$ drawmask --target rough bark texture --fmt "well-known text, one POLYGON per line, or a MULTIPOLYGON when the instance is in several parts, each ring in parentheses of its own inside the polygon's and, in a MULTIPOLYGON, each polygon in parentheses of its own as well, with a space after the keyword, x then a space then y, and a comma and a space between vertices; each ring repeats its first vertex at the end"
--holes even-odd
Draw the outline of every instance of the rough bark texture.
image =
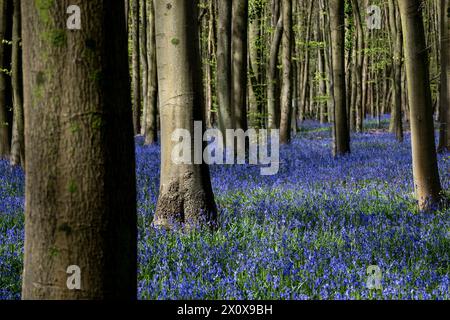
POLYGON ((346 91, 345 68, 345 31, 344 14, 345 0, 334 0, 329 2, 330 10, 331 40, 332 53, 334 102, 334 120, 335 134, 334 151, 335 155, 342 155, 350 152, 350 138, 348 126, 346 104, 346 91))
POLYGON ((155 0, 156 20, 156 33, 159 94, 161 121, 161 141, 162 145, 161 164, 161 180, 160 191, 153 225, 169 228, 173 227, 174 223, 180 222, 192 226, 206 225, 215 226, 217 215, 210 179, 209 169, 207 165, 175 164, 171 158, 172 151, 177 142, 171 140, 172 133, 177 129, 184 129, 189 131, 193 138, 194 120, 203 121, 203 87, 196 19, 197 15, 197 5, 196 1, 175 0, 168 3, 164 0, 155 0))
POLYGON ((248 34, 247 30, 248 18, 248 0, 236 0, 232 2, 232 102, 237 129, 247 130, 247 72, 248 34))
POLYGON ((291 139, 291 126, 292 104, 292 82, 293 78, 292 71, 292 46, 293 40, 292 17, 292 4, 291 0, 282 0, 283 30, 283 36, 282 43, 283 51, 282 62, 283 72, 282 81, 281 104, 280 134, 280 141, 283 145, 289 143, 291 139))
POLYGON ((226 129, 234 129, 235 123, 231 94, 232 93, 231 84, 231 34, 232 12, 232 1, 228 0, 217 0, 218 16, 217 52, 217 96, 219 108, 219 127, 224 133, 226 129))
POLYGON ((23 96, 22 58, 22 50, 20 45, 21 39, 21 15, 20 0, 13 0, 13 30, 12 53, 12 78, 13 100, 13 124, 12 133, 11 152, 10 163, 14 166, 19 165, 23 166, 25 159, 24 132, 23 96))
POLYGON ((140 6, 139 4, 140 0, 132 0, 132 40, 133 44, 132 59, 132 76, 133 98, 133 123, 135 136, 136 135, 140 134, 141 118, 141 100, 142 96, 140 79, 141 66, 140 61, 140 25, 139 27, 140 6))
POLYGON ((449 14, 450 16, 449 0, 440 0, 441 33, 441 67, 440 90, 440 122, 441 126, 439 144, 439 151, 444 152, 450 152, 450 78, 450 51, 449 47, 450 43, 450 21, 449 14))
POLYGON ((155 16, 155 11, 153 1, 149 1, 147 8, 148 13, 147 34, 147 55, 148 67, 147 78, 148 76, 147 85, 147 99, 146 97, 147 109, 145 115, 145 126, 144 130, 145 138, 145 144, 148 145, 156 143, 158 139, 157 129, 157 109, 158 99, 157 97, 158 93, 156 54, 155 16))
POLYGON ((406 71, 408 87, 408 96, 410 107, 410 116, 412 143, 413 171, 416 194, 420 209, 424 210, 436 205, 440 198, 441 186, 439 178, 434 135, 433 113, 428 66, 428 55, 426 47, 422 11, 422 0, 398 0, 399 5, 404 35, 405 59, 406 71))
POLYGON ((82 15, 82 31, 66 30, 66 8, 73 3, 68 0, 54 1, 21 1, 22 6, 24 71, 24 94, 26 163, 25 243, 22 299, 135 299, 137 288, 137 231, 133 128, 131 114, 127 43, 124 2, 105 0, 78 1, 82 15), (66 284, 68 277, 66 270, 72 264, 81 268, 81 290, 69 290, 66 284))
POLYGON ((10 154, 10 118, 8 110, 10 107, 10 78, 2 69, 9 69, 10 57, 10 51, 7 45, 1 42, 5 39, 8 39, 10 36, 8 28, 10 24, 11 11, 12 7, 10 0, 0 0, 0 158, 8 158, 10 154))

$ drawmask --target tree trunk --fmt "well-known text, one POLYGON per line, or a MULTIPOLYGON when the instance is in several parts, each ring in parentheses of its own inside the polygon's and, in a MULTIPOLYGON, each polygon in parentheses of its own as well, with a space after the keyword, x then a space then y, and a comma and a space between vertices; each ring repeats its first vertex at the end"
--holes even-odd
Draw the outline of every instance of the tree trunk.
POLYGON ((148 76, 147 85, 147 96, 146 100, 147 106, 147 110, 145 114, 145 125, 144 129, 145 139, 145 144, 149 145, 157 143, 158 137, 157 115, 158 111, 158 86, 157 75, 156 44, 155 21, 155 10, 153 1, 149 1, 147 8, 148 15, 147 28, 147 55, 148 67, 147 78, 148 76))
POLYGON ((10 0, 0 0, 0 159, 10 157, 10 116, 9 111, 10 105, 10 78, 4 70, 9 69, 10 57, 9 46, 2 42, 10 37, 10 24, 12 13, 12 4, 10 0))
POLYGON ((441 126, 440 130, 439 151, 444 152, 450 152, 450 105, 449 107, 450 99, 450 55, 449 42, 450 26, 449 17, 450 11, 449 4, 449 0, 440 0, 441 34, 441 66, 440 89, 440 122, 441 126))
POLYGON ((291 140, 291 126, 292 104, 292 44, 293 40, 292 17, 292 0, 282 0, 283 31, 282 43, 283 51, 282 64, 283 68, 281 102, 280 135, 280 143, 285 144, 289 143, 291 140))
POLYGON ((397 6, 395 0, 389 0, 389 19, 394 51, 393 58, 393 106, 392 106, 390 131, 395 134, 396 137, 399 142, 403 142, 403 131, 402 100, 402 74, 403 64, 402 60, 403 56, 402 52, 403 50, 402 46, 403 44, 401 24, 401 21, 396 13, 398 12, 397 6))
POLYGON ((278 95, 277 85, 278 77, 278 57, 282 38, 283 34, 283 19, 280 14, 274 33, 270 51, 270 57, 268 74, 267 87, 267 101, 268 105, 267 109, 268 113, 268 129, 275 129, 279 128, 279 124, 280 102, 278 95))
POLYGON ((329 2, 330 10, 331 41, 332 51, 333 76, 334 82, 333 88, 334 90, 334 100, 335 104, 334 111, 334 122, 335 132, 334 155, 342 155, 350 153, 350 139, 347 116, 346 103, 345 63, 345 31, 344 14, 345 0, 333 0, 329 2))
POLYGON ((412 145, 413 167, 414 183, 419 206, 421 210, 429 209, 436 205, 440 199, 441 187, 438 170, 434 134, 433 114, 428 65, 428 55, 426 47, 422 11, 422 0, 398 0, 404 35, 405 59, 406 71, 408 87, 408 96, 410 107, 410 114, 412 145))
POLYGON ((139 24, 140 10, 140 0, 132 0, 132 40, 133 44, 132 55, 132 75, 133 97, 133 118, 134 134, 136 135, 140 134, 141 118, 141 92, 140 73, 141 69, 140 58, 140 28, 139 24))
POLYGON ((12 63, 12 73, 11 77, 12 81, 13 97, 13 121, 10 162, 12 166, 23 166, 25 159, 24 132, 23 100, 23 89, 22 66, 22 52, 20 43, 21 41, 21 17, 20 0, 13 0, 13 20, 12 63))
POLYGON ((66 29, 66 9, 72 1, 65 0, 46 3, 22 0, 24 83, 25 137, 26 156, 25 219, 25 238, 23 284, 22 298, 52 300, 89 299, 136 299, 137 283, 137 229, 133 130, 131 113, 127 45, 123 1, 95 0, 78 2, 82 15, 82 31, 70 31, 66 29), (68 284, 77 284, 70 281, 69 266, 79 266, 81 284, 80 289, 70 290, 68 284))
POLYGON ((145 126, 146 116, 148 109, 148 73, 149 65, 147 49, 147 34, 148 30, 147 25, 148 25, 147 10, 147 1, 145 0, 140 3, 141 7, 140 8, 141 15, 140 24, 141 25, 139 33, 140 38, 139 43, 140 41, 140 66, 142 78, 141 82, 142 86, 141 92, 142 94, 142 116, 140 119, 141 124, 140 127, 140 134, 145 137, 145 126))
POLYGON ((247 30, 248 18, 248 0, 234 0, 232 3, 232 103, 237 129, 242 129, 246 131, 248 126, 247 123, 247 65, 248 42, 247 30))
MULTIPOLYGON (((177 222, 184 223, 188 226, 208 225, 214 227, 216 223, 217 213, 210 180, 209 167, 205 164, 175 164, 170 157, 177 142, 172 141, 171 136, 176 129, 183 129, 189 131, 194 138, 194 121, 203 121, 203 81, 198 44, 196 19, 197 15, 197 3, 183 0, 172 1, 170 5, 164 0, 155 0, 155 6, 156 12, 157 56, 160 110, 161 114, 161 138, 162 142, 161 167, 161 179, 160 192, 153 225, 170 228, 177 222)), ((191 140, 190 150, 194 150, 194 145, 191 140)))
POLYGON ((217 95, 219 107, 219 127, 224 134, 226 129, 234 129, 235 125, 235 121, 232 103, 231 92, 232 94, 231 83, 231 35, 232 13, 232 1, 228 0, 217 0, 218 15, 217 56, 217 95))
POLYGON ((261 65, 263 57, 262 56, 262 51, 260 42, 262 37, 261 32, 261 20, 262 10, 258 8, 254 17, 250 22, 249 27, 249 74, 250 78, 249 85, 249 93, 250 127, 255 128, 262 128, 264 122, 262 118, 264 110, 263 111, 262 96, 262 74, 261 65))
POLYGON ((356 85, 355 87, 356 93, 354 104, 355 111, 356 115, 356 128, 357 132, 362 132, 364 123, 365 113, 365 107, 362 103, 362 72, 364 57, 365 40, 365 36, 360 12, 360 8, 357 0, 352 0, 353 7, 356 27, 357 33, 357 42, 356 61, 354 77, 355 77, 356 85))

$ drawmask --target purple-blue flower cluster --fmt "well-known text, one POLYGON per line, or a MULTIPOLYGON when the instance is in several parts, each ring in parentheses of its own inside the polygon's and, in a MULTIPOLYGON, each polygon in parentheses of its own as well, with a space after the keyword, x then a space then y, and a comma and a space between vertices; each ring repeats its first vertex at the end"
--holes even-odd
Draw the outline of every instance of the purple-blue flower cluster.
MULTIPOLYGON (((160 150, 158 146, 142 146, 142 139, 137 141, 137 171, 139 242, 138 296, 142 299, 450 299, 450 213, 448 209, 433 213, 417 213, 413 190, 410 142, 408 134, 404 143, 397 143, 391 134, 374 130, 370 133, 352 135, 352 155, 336 159, 332 157, 329 127, 308 123, 291 145, 282 147, 280 173, 274 176, 261 176, 258 166, 211 166, 212 182, 220 214, 220 229, 215 232, 170 232, 152 228, 151 223, 158 195, 160 150), (382 272, 382 290, 367 289, 367 268, 370 264, 379 266, 382 272)), ((23 173, 0 161, 0 299, 20 298, 20 280, 23 239, 23 173)), ((446 191, 450 186, 450 159, 448 155, 439 155, 441 180, 446 191)))

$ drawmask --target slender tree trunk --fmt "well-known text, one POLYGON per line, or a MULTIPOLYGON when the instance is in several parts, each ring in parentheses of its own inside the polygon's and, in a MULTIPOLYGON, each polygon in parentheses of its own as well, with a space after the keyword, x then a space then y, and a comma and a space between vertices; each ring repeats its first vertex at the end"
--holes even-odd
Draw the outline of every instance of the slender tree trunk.
POLYGON ((10 127, 9 104, 10 78, 4 70, 9 69, 10 58, 7 44, 2 42, 10 36, 8 28, 10 23, 12 5, 10 0, 0 0, 0 159, 10 157, 10 127))
POLYGON ((345 33, 344 12, 345 0, 333 0, 329 2, 330 10, 331 40, 332 54, 334 86, 334 97, 335 105, 334 116, 335 138, 335 155, 341 155, 350 153, 350 139, 347 116, 346 103, 345 65, 345 33))
POLYGON ((255 128, 263 128, 263 123, 262 118, 263 114, 262 95, 262 74, 261 65, 263 57, 262 56, 261 44, 262 40, 261 29, 261 17, 262 11, 259 7, 256 14, 250 22, 249 27, 249 73, 250 77, 249 86, 249 95, 250 127, 255 128))
POLYGON ((450 11, 449 4, 449 0, 440 0, 441 37, 441 66, 440 89, 440 121, 441 129, 440 127, 439 151, 444 152, 450 152, 450 74, 450 51, 449 46, 450 38, 450 26, 449 17, 450 11))
POLYGON ((311 24, 314 5, 315 1, 310 1, 308 7, 306 27, 305 50, 305 57, 304 64, 302 70, 303 71, 301 87, 302 88, 300 98, 301 96, 300 105, 300 117, 302 121, 305 117, 307 112, 306 107, 308 103, 309 97, 309 89, 311 85, 309 80, 310 68, 310 55, 309 44, 311 37, 311 24))
POLYGON ((235 129, 235 119, 233 110, 231 94, 232 94, 231 78, 232 74, 231 65, 231 40, 232 10, 232 1, 228 0, 217 0, 218 16, 217 55, 217 94, 219 109, 219 128, 225 133, 226 129, 235 129))
POLYGON ((392 114, 390 130, 396 137, 399 142, 403 142, 403 131, 402 100, 402 74, 403 64, 402 60, 403 56, 402 52, 403 50, 402 46, 403 44, 401 24, 401 21, 396 13, 398 12, 397 5, 395 0, 389 0, 389 16, 394 52, 393 58, 394 62, 393 69, 393 99, 392 114))
POLYGON ((422 6, 423 2, 420 0, 398 0, 404 35, 405 59, 408 88, 408 96, 411 114, 410 118, 411 124, 413 167, 414 182, 420 209, 425 210, 431 208, 438 203, 440 199, 441 187, 438 170, 434 134, 433 114, 428 65, 428 56, 426 47, 422 11, 422 6))
POLYGON ((158 137, 157 115, 158 111, 158 88, 157 71, 156 48, 155 16, 155 10, 153 1, 149 1, 147 8, 148 23, 147 28, 147 55, 148 67, 147 78, 148 76, 147 85, 148 85, 147 92, 147 110, 145 116, 145 128, 144 132, 145 136, 145 144, 148 145, 157 143, 158 137))
POLYGON ((277 85, 278 77, 278 57, 282 38, 283 34, 283 19, 280 14, 275 30, 271 46, 267 85, 268 121, 268 129, 275 129, 279 128, 279 119, 278 115, 280 112, 280 101, 278 95, 277 85))
POLYGON ((357 43, 356 62, 355 71, 356 85, 355 87, 356 91, 356 95, 354 103, 354 107, 356 112, 356 128, 357 132, 363 132, 363 127, 365 115, 365 107, 362 102, 362 71, 364 59, 365 37, 359 5, 357 0, 353 0, 353 7, 358 40, 357 43))
POLYGON ((141 92, 142 94, 142 116, 140 119, 140 134, 145 136, 145 126, 146 116, 148 109, 148 73, 149 65, 147 49, 147 34, 148 30, 147 25, 148 25, 147 10, 147 1, 143 0, 140 4, 141 6, 140 10, 141 14, 140 23, 140 32, 139 34, 140 38, 139 43, 140 41, 140 66, 142 78, 141 82, 142 86, 141 92))
POLYGON ((12 78, 13 100, 13 126, 12 131, 11 154, 10 162, 12 166, 23 166, 25 159, 24 132, 23 98, 22 60, 21 37, 21 17, 20 0, 13 0, 13 30, 12 53, 12 78))
POLYGON ((282 63, 283 69, 282 82, 281 105, 280 132, 280 143, 285 144, 289 143, 291 139, 291 126, 292 104, 292 46, 293 40, 292 17, 292 0, 282 0, 283 31, 282 43, 283 51, 282 63))
POLYGON ((22 1, 24 85, 25 134, 26 160, 24 273, 22 299, 136 299, 137 283, 137 232, 133 129, 131 113, 127 44, 123 2, 106 0, 94 0, 78 2, 82 15, 82 31, 70 31, 66 29, 66 8, 73 2, 63 0, 44 5, 40 2, 22 1), (67 284, 72 284, 69 266, 79 266, 81 284, 80 289, 70 290, 67 284))
POLYGON ((247 121, 247 70, 248 36, 247 28, 248 20, 248 0, 236 0, 232 2, 232 101, 236 124, 236 128, 246 131, 248 126, 247 121))
POLYGON ((140 16, 140 0, 131 0, 132 20, 132 40, 133 44, 132 59, 132 75, 133 97, 133 119, 134 131, 135 135, 140 134, 141 118, 141 91, 140 74, 141 70, 140 57, 140 28, 139 24, 140 16))
MULTIPOLYGON (((176 144, 171 138, 172 133, 177 129, 187 130, 194 138, 194 121, 203 121, 203 80, 200 62, 200 54, 198 46, 196 16, 197 18, 197 1, 173 0, 169 6, 165 0, 155 0, 155 6, 156 14, 157 58, 159 85, 159 98, 161 109, 161 137, 162 141, 161 178, 160 192, 154 221, 154 225, 170 228, 177 222, 185 223, 189 226, 208 225, 214 227, 216 223, 217 213, 210 180, 209 169, 206 164, 176 164, 171 160, 172 151, 176 144)), ((195 150, 192 142, 190 150, 195 150)))

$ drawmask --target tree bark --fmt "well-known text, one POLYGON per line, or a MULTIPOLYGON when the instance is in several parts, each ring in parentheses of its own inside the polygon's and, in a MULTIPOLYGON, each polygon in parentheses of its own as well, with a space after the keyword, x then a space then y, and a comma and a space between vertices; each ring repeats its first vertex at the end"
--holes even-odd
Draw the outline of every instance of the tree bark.
POLYGON ((422 12, 422 0, 398 0, 404 35, 405 60, 408 89, 408 96, 410 107, 410 114, 412 145, 413 168, 414 182, 418 202, 421 210, 431 209, 437 204, 440 199, 441 187, 438 170, 434 132, 433 114, 428 65, 428 55, 425 40, 425 36, 422 12))
POLYGON ((158 139, 157 112, 158 114, 158 89, 156 55, 156 44, 155 21, 155 10, 153 1, 149 1, 147 8, 148 13, 147 38, 147 55, 148 67, 147 78, 148 76, 147 85, 147 96, 146 100, 147 106, 147 110, 145 116, 145 128, 144 132, 145 136, 145 144, 149 145, 157 143, 158 139))
POLYGON ((441 65, 440 88, 440 121, 441 129, 440 127, 439 151, 442 152, 450 152, 450 74, 450 51, 449 47, 450 37, 450 22, 449 15, 450 9, 448 0, 440 0, 441 37, 441 65))
POLYGON ((148 73, 149 65, 147 49, 148 45, 147 44, 147 27, 148 23, 147 12, 147 1, 143 0, 140 4, 141 5, 140 10, 141 13, 140 22, 139 40, 140 56, 141 81, 142 109, 142 117, 140 117, 140 134, 145 137, 145 121, 148 108, 148 100, 147 102, 148 94, 148 73))
POLYGON ((397 6, 395 0, 389 0, 389 19, 394 51, 393 58, 393 104, 392 106, 390 131, 395 134, 396 138, 399 142, 403 142, 403 127, 402 104, 402 74, 403 64, 402 60, 403 56, 403 41, 402 36, 401 21, 396 13, 398 12, 397 6))
POLYGON ((142 0, 132 0, 131 6, 132 14, 132 40, 133 44, 132 57, 132 75, 133 97, 133 123, 135 136, 136 135, 140 134, 141 118, 141 91, 140 74, 141 70, 140 57, 140 28, 139 24, 140 16, 140 7, 139 2, 142 0))
MULTIPOLYGON (((160 191, 153 225, 171 229, 177 223, 184 223, 189 227, 203 225, 215 227, 217 216, 217 211, 211 186, 209 170, 207 164, 175 164, 171 158, 172 151, 176 143, 171 138, 172 133, 177 129, 187 129, 194 136, 194 121, 203 121, 203 87, 196 19, 197 15, 197 1, 174 0, 169 4, 164 0, 155 0, 156 18, 156 32, 158 76, 161 119, 161 138, 162 142, 161 167, 161 180, 160 191)), ((192 143, 190 151, 195 149, 192 143)))
POLYGON ((217 52, 217 81, 216 85, 217 89, 217 96, 219 108, 219 127, 224 134, 226 129, 235 129, 235 119, 233 109, 231 94, 232 94, 231 79, 232 74, 231 65, 231 37, 232 15, 232 0, 217 0, 218 16, 217 52))
POLYGON ((2 42, 11 36, 10 31, 10 27, 12 12, 12 2, 9 0, 0 0, 0 159, 5 158, 9 158, 10 154, 10 114, 9 110, 10 106, 10 89, 11 84, 9 75, 5 71, 9 68, 10 60, 10 51, 7 44, 2 42))
POLYGON ((282 38, 283 34, 283 19, 280 14, 274 33, 270 51, 270 56, 267 85, 267 101, 268 105, 267 109, 268 113, 268 129, 278 129, 279 127, 280 99, 279 101, 277 86, 278 76, 278 57, 282 38))
POLYGON ((12 53, 12 76, 13 102, 13 126, 12 131, 11 154, 10 162, 12 166, 23 166, 25 161, 24 130, 23 98, 23 88, 22 65, 21 33, 21 17, 20 0, 13 0, 13 30, 12 53))
POLYGON ((25 230, 24 265, 22 298, 51 300, 92 299, 136 299, 137 283, 137 248, 136 189, 133 132, 131 111, 127 43, 123 1, 95 0, 78 2, 82 15, 82 31, 66 29, 66 8, 73 3, 68 0, 50 2, 21 1, 22 11, 24 78, 25 140, 26 153, 25 230), (73 265, 80 267, 81 290, 69 290, 67 284, 70 275, 65 272, 73 265))
POLYGON ((291 126, 292 104, 292 43, 293 39, 292 18, 292 0, 282 0, 283 31, 282 43, 283 51, 282 64, 283 68, 281 102, 280 135, 280 143, 285 144, 290 143, 291 139, 291 126))
POLYGON ((334 91, 334 100, 335 104, 334 111, 334 122, 335 132, 334 155, 342 155, 350 153, 350 136, 348 126, 346 103, 345 58, 345 31, 344 14, 345 0, 333 0, 329 2, 330 12, 331 39, 332 53, 333 75, 334 83, 333 87, 334 91))
POLYGON ((248 35, 248 0, 234 0, 232 3, 232 103, 237 129, 242 129, 246 131, 248 126, 247 121, 247 71, 248 35))

